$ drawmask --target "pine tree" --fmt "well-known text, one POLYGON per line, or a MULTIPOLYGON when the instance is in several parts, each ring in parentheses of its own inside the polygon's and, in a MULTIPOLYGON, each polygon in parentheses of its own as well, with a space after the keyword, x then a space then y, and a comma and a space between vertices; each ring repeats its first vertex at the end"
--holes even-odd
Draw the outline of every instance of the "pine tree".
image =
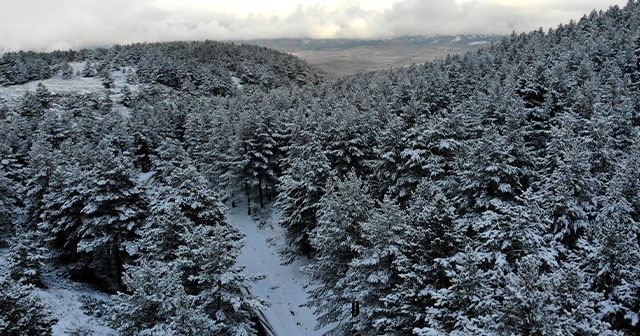
POLYGON ((470 243, 455 226, 457 215, 452 201, 443 188, 437 183, 425 178, 417 187, 410 204, 406 211, 412 229, 407 232, 414 234, 408 241, 414 242, 412 248, 407 252, 409 256, 409 266, 401 270, 402 281, 395 290, 395 295, 389 297, 388 302, 396 308, 397 325, 403 326, 402 330, 408 333, 414 328, 419 329, 430 325, 424 316, 436 303, 434 296, 437 292, 449 286, 449 279, 445 271, 447 265, 446 261, 460 251, 463 245, 470 243))
POLYGON ((332 170, 319 142, 311 140, 308 144, 295 145, 290 148, 289 155, 285 162, 286 167, 280 180, 278 190, 277 205, 283 213, 279 224, 286 229, 287 249, 284 254, 286 262, 290 262, 296 255, 305 254, 310 258, 313 252, 310 242, 310 234, 317 226, 320 201, 325 191, 325 185, 332 174, 332 170))
POLYGON ((168 263, 164 261, 159 261, 140 259, 136 266, 126 266, 123 278, 123 284, 128 288, 128 293, 121 292, 112 297, 113 305, 110 309, 110 322, 119 333, 130 335, 152 335, 156 334, 169 335, 179 335, 185 323, 189 323, 188 316, 184 316, 186 311, 193 313, 188 310, 189 304, 185 290, 181 283, 181 274, 174 263, 168 263))
POLYGON ((66 80, 71 79, 74 75, 74 71, 70 64, 67 62, 65 62, 60 65, 60 70, 62 78, 66 80))
POLYGON ((97 281, 106 290, 116 291, 121 288, 122 266, 127 258, 125 248, 126 242, 133 238, 133 233, 145 214, 145 203, 132 175, 132 160, 120 154, 107 136, 98 149, 87 143, 81 148, 63 149, 68 155, 66 164, 58 164, 51 177, 50 187, 44 197, 45 210, 43 214, 44 221, 40 225, 40 229, 50 233, 50 244, 58 253, 58 259, 62 264, 69 265, 72 273, 89 281, 97 281))
POLYGON ((450 179, 454 168, 453 158, 460 150, 463 144, 456 138, 461 137, 460 131, 457 118, 452 115, 443 114, 426 117, 418 117, 413 126, 403 132, 402 137, 399 141, 403 147, 400 153, 399 167, 397 167, 397 180, 394 187, 395 191, 401 198, 406 199, 411 195, 424 176, 434 181, 450 179))
POLYGON ((488 335, 493 322, 490 318, 492 312, 496 311, 499 306, 504 286, 502 282, 503 274, 491 269, 485 260, 491 257, 489 254, 477 252, 466 246, 465 249, 451 257, 438 261, 449 279, 448 286, 436 290, 431 293, 434 303, 432 307, 427 307, 425 313, 426 327, 413 329, 415 334, 422 335, 488 335))
POLYGON ((636 219, 638 211, 636 200, 638 192, 637 186, 631 182, 637 175, 638 170, 637 157, 637 145, 634 145, 634 150, 628 160, 624 161, 614 177, 607 186, 607 194, 600 197, 598 202, 601 208, 594 220, 586 229, 585 235, 576 243, 582 251, 581 265, 589 272, 594 290, 605 295, 598 304, 598 309, 604 321, 610 323, 614 329, 619 330, 627 334, 637 334, 640 320, 640 301, 637 296, 640 291, 640 245, 638 241, 638 224, 636 219))
POLYGON ((34 336, 48 334, 52 333, 51 327, 57 322, 48 308, 46 308, 34 292, 32 287, 15 282, 4 275, 0 275, 0 310, 0 334, 10 336, 34 336))
POLYGON ((137 257, 136 263, 127 267, 124 280, 128 293, 119 293, 115 298, 113 323, 119 331, 132 334, 159 333, 181 335, 255 335, 252 318, 256 310, 263 308, 264 301, 249 296, 243 291, 248 282, 257 281, 261 277, 241 275, 242 269, 235 266, 235 261, 243 244, 243 237, 239 231, 225 223, 222 206, 214 195, 209 190, 204 179, 189 162, 183 150, 174 144, 168 143, 160 148, 157 174, 150 209, 151 214, 139 232, 140 238, 128 244, 130 253, 137 257))
POLYGON ((352 170, 361 175, 365 176, 371 173, 367 170, 369 160, 373 159, 374 140, 373 135, 377 130, 373 114, 363 114, 358 111, 345 102, 338 102, 338 104, 344 103, 344 106, 339 105, 334 108, 333 115, 325 118, 319 125, 318 129, 321 133, 319 135, 323 142, 324 151, 332 167, 336 172, 338 176, 345 176, 352 170))
POLYGON ((25 285, 34 285, 38 287, 46 287, 41 278, 42 270, 45 262, 49 260, 50 254, 44 246, 45 237, 43 233, 36 229, 21 226, 17 226, 16 229, 18 233, 12 240, 6 259, 10 277, 19 283, 25 285))
POLYGON ((41 83, 38 83, 35 93, 35 96, 38 101, 42 106, 44 108, 48 108, 51 106, 52 98, 51 92, 47 89, 45 85, 41 83))
POLYGON ((585 281, 588 275, 578 268, 576 263, 565 262, 560 265, 549 265, 546 257, 539 254, 532 254, 523 258, 516 263, 514 271, 507 274, 505 280, 504 300, 501 304, 498 313, 494 315, 495 321, 491 328, 493 333, 508 335, 550 335, 554 334, 571 335, 616 335, 609 329, 610 325, 599 320, 595 307, 596 302, 601 299, 601 295, 590 290, 589 285, 585 281))
POLYGON ((369 218, 370 212, 374 205, 374 201, 370 198, 367 184, 356 176, 354 172, 350 172, 343 180, 332 181, 320 202, 317 227, 312 231, 310 241, 316 252, 316 261, 307 268, 313 280, 318 281, 318 286, 310 291, 311 298, 309 304, 314 308, 319 327, 338 323, 329 334, 341 334, 349 332, 351 326, 348 322, 350 313, 349 308, 353 302, 355 293, 345 293, 345 284, 343 277, 349 270, 349 265, 358 255, 358 250, 363 243, 362 233, 362 226, 369 218))
POLYGON ((13 231, 14 217, 17 211, 16 196, 12 188, 14 183, 7 177, 3 164, 0 164, 0 247, 6 246, 8 238, 9 238, 13 231))
MULTIPOLYGON (((101 162, 100 166, 94 168, 89 177, 90 188, 84 196, 82 213, 82 224, 78 231, 80 239, 77 246, 77 251, 81 253, 91 253, 95 263, 96 271, 105 274, 109 277, 115 277, 106 281, 115 281, 114 285, 116 290, 121 290, 122 267, 126 259, 126 243, 133 239, 135 230, 140 224, 145 215, 146 207, 142 192, 137 186, 132 173, 132 162, 130 158, 124 157, 114 148, 107 147, 106 151, 99 154, 98 158, 101 162), (102 272, 102 267, 106 267, 102 272)), ((109 146, 109 142, 102 142, 102 146, 109 146)))
POLYGON ((578 126, 578 121, 567 117, 558 118, 559 125, 550 127, 551 141, 547 147, 542 174, 543 178, 538 187, 547 203, 544 207, 551 213, 553 223, 551 229, 555 239, 572 249, 586 227, 595 210, 596 195, 601 185, 599 181, 595 179, 591 171, 590 151, 588 150, 586 140, 575 133, 578 126))
POLYGON ((403 295, 405 280, 413 273, 411 256, 418 247, 418 229, 411 225, 405 212, 401 210, 395 201, 386 196, 376 209, 372 210, 368 220, 361 224, 361 242, 354 247, 356 255, 349 264, 348 271, 338 282, 333 290, 340 293, 343 299, 349 300, 359 306, 358 316, 352 316, 352 329, 361 335, 377 335, 389 333, 395 333, 407 327, 399 317, 406 309, 405 302, 397 302, 397 297, 403 295))

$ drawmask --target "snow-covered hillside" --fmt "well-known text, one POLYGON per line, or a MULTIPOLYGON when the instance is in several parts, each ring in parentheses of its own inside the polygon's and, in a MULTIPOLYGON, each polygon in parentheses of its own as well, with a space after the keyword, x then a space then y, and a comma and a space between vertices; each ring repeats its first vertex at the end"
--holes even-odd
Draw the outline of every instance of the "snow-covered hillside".
MULTIPOLYGON (((241 205, 230 209, 227 214, 227 222, 235 226, 246 235, 246 244, 237 261, 238 266, 245 266, 245 274, 263 274, 267 277, 250 287, 251 293, 270 302, 270 307, 263 314, 277 336, 321 335, 325 330, 315 330, 316 319, 311 310, 305 306, 307 296, 305 289, 309 282, 308 276, 299 270, 306 265, 305 260, 300 259, 283 266, 278 252, 284 244, 282 230, 277 224, 279 214, 271 209, 263 212, 264 218, 257 219, 247 215, 246 206, 241 205)), ((110 302, 109 295, 94 290, 85 285, 80 284, 48 274, 45 279, 49 288, 36 290, 38 295, 52 310, 57 321, 53 328, 53 336, 60 336, 82 334, 101 336, 109 336, 118 334, 108 326, 101 314, 105 310, 104 306, 110 302)), ((1 253, 0 258, 0 265, 4 265, 6 253, 1 253)))
POLYGON ((36 291, 42 300, 53 311, 55 318, 59 321, 52 327, 52 336, 79 335, 111 336, 116 335, 115 331, 107 326, 104 320, 100 318, 101 312, 105 310, 104 305, 108 303, 110 299, 108 295, 94 290, 80 284, 58 278, 52 279, 48 289, 36 291))
MULTIPOLYGON (((75 62, 70 64, 74 71, 74 75, 69 78, 64 78, 59 74, 48 79, 37 81, 32 81, 24 84, 7 86, 0 86, 0 98, 13 102, 18 102, 26 92, 35 92, 39 84, 43 84, 51 93, 56 94, 70 92, 82 94, 95 93, 105 90, 100 77, 85 77, 80 74, 81 69, 85 66, 86 62, 75 62)), ((135 71, 128 66, 124 71, 113 71, 109 73, 109 77, 113 79, 114 84, 114 88, 110 89, 112 93, 117 94, 123 86, 135 87, 126 83, 126 71, 135 71)))

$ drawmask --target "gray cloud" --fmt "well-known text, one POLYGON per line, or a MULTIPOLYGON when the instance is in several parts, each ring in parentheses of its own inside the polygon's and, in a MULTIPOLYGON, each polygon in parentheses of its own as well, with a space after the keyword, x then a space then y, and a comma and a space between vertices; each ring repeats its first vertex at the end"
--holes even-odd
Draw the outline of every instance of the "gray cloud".
MULTIPOLYGON (((605 9, 611 4, 625 5, 626 0, 603 0, 527 1, 470 0, 465 1, 443 0, 389 0, 390 5, 383 9, 374 9, 362 0, 348 0, 339 5, 325 6, 322 1, 289 1, 297 4, 292 12, 283 13, 250 11, 242 12, 231 12, 222 4, 203 9, 185 6, 168 8, 159 6, 157 0, 22 0, 18 1, 0 0, 4 2, 0 15, 0 51, 65 49, 148 41, 194 40, 211 39, 221 40, 289 37, 358 37, 363 38, 429 34, 484 33, 504 33, 528 31, 540 27, 553 27, 572 18, 577 19, 594 8, 605 9)), ((200 0, 197 4, 208 3, 200 0)))

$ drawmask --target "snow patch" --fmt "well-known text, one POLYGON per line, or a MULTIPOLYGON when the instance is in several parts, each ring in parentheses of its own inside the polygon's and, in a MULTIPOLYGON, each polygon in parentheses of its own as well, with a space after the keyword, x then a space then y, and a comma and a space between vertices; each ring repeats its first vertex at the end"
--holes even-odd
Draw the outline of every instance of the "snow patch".
POLYGON ((109 295, 84 288, 76 288, 81 285, 74 284, 73 288, 56 288, 61 283, 53 283, 50 288, 45 290, 37 289, 35 291, 42 300, 53 312, 58 321, 52 328, 52 335, 57 336, 74 335, 81 334, 101 336, 113 336, 118 334, 114 330, 106 326, 105 323, 96 317, 88 315, 96 312, 87 312, 83 306, 83 300, 92 299, 96 302, 109 302, 109 295))
MULTIPOLYGON (((64 79, 58 75, 48 79, 43 80, 33 81, 23 84, 0 87, 0 96, 10 101, 19 102, 26 92, 35 92, 39 83, 41 83, 53 94, 68 93, 70 92, 83 94, 98 93, 106 90, 102 84, 102 78, 98 76, 94 77, 82 77, 80 74, 86 62, 74 62, 70 64, 74 71, 74 75, 68 79, 64 79)), ((133 91, 138 87, 126 84, 127 72, 135 72, 134 67, 125 67, 123 69, 111 72, 110 75, 114 82, 114 88, 109 89, 115 102, 119 101, 121 88, 127 86, 133 91)))
POLYGON ((321 335, 328 330, 314 330, 317 322, 312 310, 307 307, 307 296, 305 289, 310 281, 308 276, 299 270, 309 263, 303 259, 298 259, 288 265, 282 265, 280 256, 278 252, 285 243, 283 239, 284 235, 282 228, 278 225, 279 217, 277 212, 272 209, 267 209, 265 218, 258 222, 248 215, 246 205, 240 205, 229 210, 227 214, 227 222, 233 225, 246 235, 246 244, 237 260, 237 264, 245 267, 245 274, 266 274, 266 278, 254 284, 250 288, 251 293, 270 302, 272 306, 263 312, 265 317, 278 336, 321 335))
POLYGON ((46 289, 40 289, 36 288, 34 291, 41 299, 46 306, 50 308, 58 321, 52 328, 52 336, 79 335, 111 336, 118 335, 115 330, 107 326, 106 321, 99 317, 102 312, 106 311, 106 305, 110 305, 112 301, 109 294, 92 289, 87 285, 58 276, 52 268, 43 273, 42 279, 47 287, 46 289))
POLYGON ((138 184, 148 186, 146 185, 150 185, 153 181, 153 178, 155 174, 155 171, 151 171, 144 173, 140 173, 138 177, 138 184))
POLYGON ((234 83, 238 89, 240 89, 244 86, 240 83, 242 83, 242 81, 241 79, 237 77, 232 75, 231 78, 234 83))

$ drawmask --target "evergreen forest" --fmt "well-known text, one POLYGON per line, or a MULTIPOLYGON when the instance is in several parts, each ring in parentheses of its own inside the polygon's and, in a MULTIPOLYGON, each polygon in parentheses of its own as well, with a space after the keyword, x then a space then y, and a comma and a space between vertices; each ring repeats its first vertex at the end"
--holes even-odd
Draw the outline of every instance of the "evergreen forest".
POLYGON ((0 90, 33 83, 34 90, 0 96, 0 249, 5 260, 0 273, 0 335, 47 335, 56 320, 33 290, 46 287, 51 274, 90 285, 112 296, 102 313, 108 324, 121 335, 263 335, 257 312, 269 306, 269 299, 246 293, 247 285, 269 275, 246 275, 236 261, 244 243, 243 234, 225 220, 226 209, 241 206, 254 217, 270 206, 278 212, 287 247, 281 251, 282 263, 309 259, 302 271, 310 276, 308 305, 328 335, 640 335, 640 1, 630 0, 624 8, 614 7, 553 28, 512 35, 481 50, 408 67, 341 77, 319 71, 294 56, 257 46, 206 41, 139 44, 47 53, 13 52, 0 56, 0 90), (100 90, 50 90, 43 81, 100 80, 100 90))

